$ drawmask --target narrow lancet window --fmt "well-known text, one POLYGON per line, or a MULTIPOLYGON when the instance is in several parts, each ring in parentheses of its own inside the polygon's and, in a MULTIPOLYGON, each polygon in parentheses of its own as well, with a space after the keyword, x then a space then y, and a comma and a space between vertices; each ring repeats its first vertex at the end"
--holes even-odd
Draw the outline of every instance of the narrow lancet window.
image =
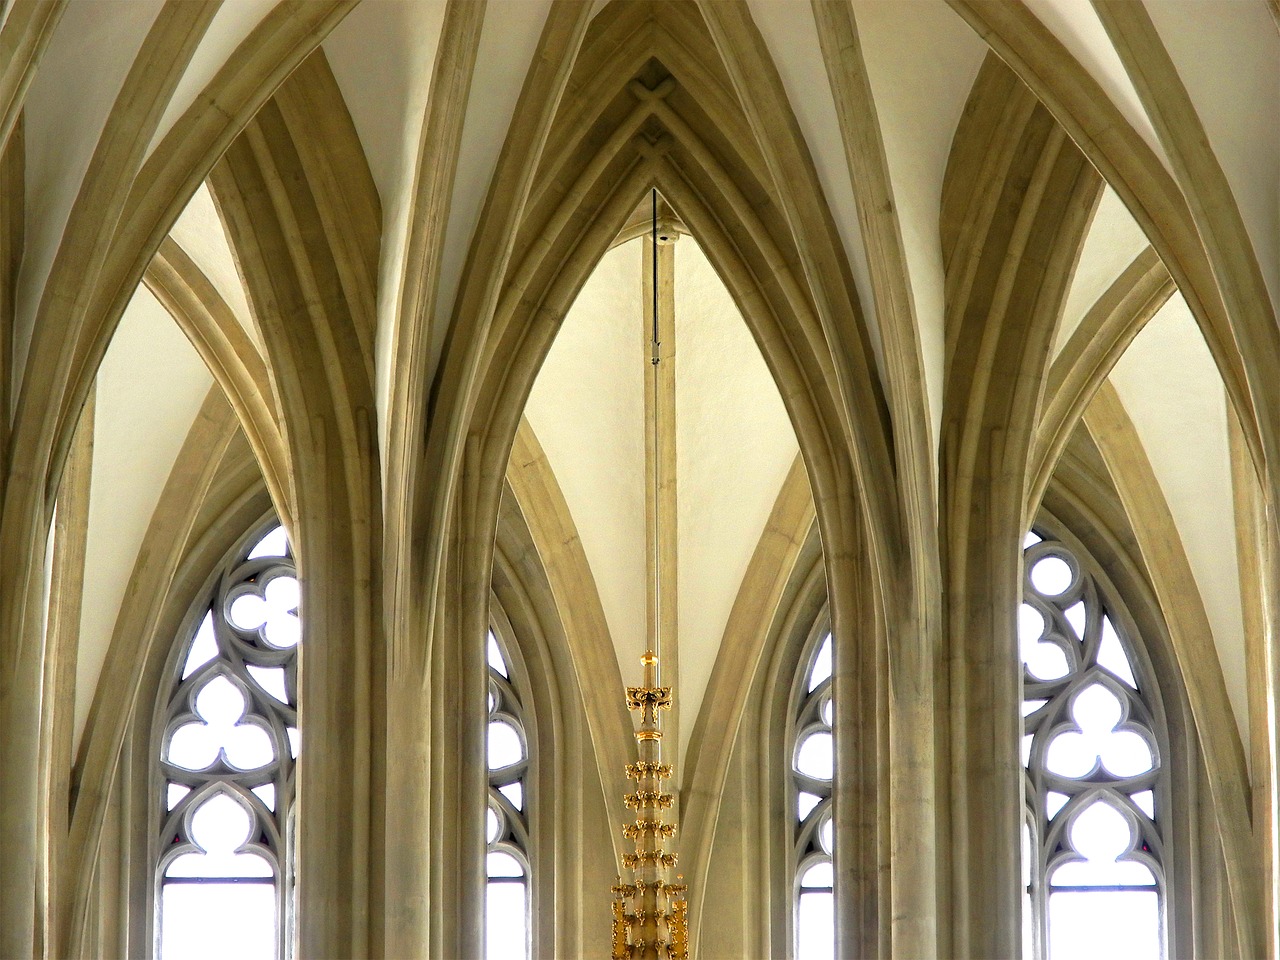
POLYGON ((834 917, 833 872, 834 830, 832 815, 832 790, 834 774, 832 675, 832 642, 829 630, 822 630, 807 648, 797 692, 798 709, 794 715, 791 754, 795 880, 794 893, 795 957, 805 960, 822 960, 834 957, 834 917))
POLYGON ((165 960, 233 956, 240 960, 275 960, 285 955, 289 862, 287 831, 297 751, 297 649, 301 636, 297 573, 283 529, 276 524, 229 559, 214 585, 211 602, 197 610, 191 627, 178 641, 164 713, 158 762, 160 775, 156 951, 165 960))
POLYGON ((497 635, 491 629, 488 636, 488 721, 486 745, 489 775, 487 840, 486 960, 525 960, 529 954, 529 883, 527 793, 525 786, 530 765, 522 701, 515 687, 509 660, 497 635))
POLYGON ((1079 554, 1044 531, 1036 531, 1025 538, 1023 598, 1018 620, 1024 682, 1022 759, 1026 771, 1027 827, 1023 845, 1027 886, 1026 955, 1062 960, 1090 956, 1164 957, 1164 782, 1163 731, 1155 690, 1118 605, 1079 554))

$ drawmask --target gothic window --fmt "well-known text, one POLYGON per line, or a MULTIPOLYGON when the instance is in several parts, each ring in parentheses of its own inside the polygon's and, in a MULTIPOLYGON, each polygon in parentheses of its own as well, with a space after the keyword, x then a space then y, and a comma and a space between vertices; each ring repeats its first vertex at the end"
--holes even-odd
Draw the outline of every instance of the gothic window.
POLYGON ((1125 611, 1107 591, 1085 555, 1040 529, 1025 538, 1023 596, 1018 625, 1023 664, 1023 762, 1026 773, 1027 821, 1023 844, 1026 893, 1025 955, 1058 959, 1091 956, 1160 957, 1164 955, 1166 783, 1162 776, 1168 762, 1161 745, 1167 743, 1154 684, 1125 611))
POLYGON ((834 957, 833 849, 832 790, 834 772, 832 680, 832 643, 829 629, 822 627, 811 637, 802 660, 797 692, 792 701, 799 704, 793 716, 790 765, 794 816, 791 823, 794 845, 794 956, 808 960, 834 957))
POLYGON ((489 776, 487 838, 486 960, 524 960, 529 954, 529 877, 526 781, 530 766, 522 700, 516 690, 508 653, 492 628, 488 636, 488 720, 486 744, 489 776))
POLYGON ((277 523, 231 555, 215 581, 210 602, 198 609, 178 643, 163 711, 158 764, 159 854, 156 866, 157 909, 156 951, 165 960, 220 956, 248 960, 274 960, 285 955, 289 871, 288 826, 298 748, 296 652, 301 635, 297 573, 284 530, 277 523))

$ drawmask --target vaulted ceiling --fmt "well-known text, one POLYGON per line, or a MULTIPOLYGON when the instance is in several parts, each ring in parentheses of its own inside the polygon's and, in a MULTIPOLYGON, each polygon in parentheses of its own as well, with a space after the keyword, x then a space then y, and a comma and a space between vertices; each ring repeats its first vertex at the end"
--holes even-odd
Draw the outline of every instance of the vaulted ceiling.
MULTIPOLYGON (((1280 295, 1280 39, 1274 7, 1264 0, 1148 0, 1127 13, 1108 3, 852 0, 835 14, 821 4, 750 0, 709 25, 695 3, 597 2, 584 33, 570 37, 550 0, 493 0, 482 8, 431 0, 295 5, 249 0, 212 5, 139 0, 78 0, 39 14, 17 0, 6 5, 0 44, 18 52, 4 69, 6 179, 21 186, 7 201, 6 228, 21 239, 21 267, 7 277, 15 306, 7 399, 16 454, 54 475, 92 391, 93 478, 77 681, 77 729, 87 723, 99 673, 158 501, 192 426, 225 391, 239 412, 267 404, 246 430, 283 510, 288 508, 288 480, 272 480, 277 379, 224 182, 204 183, 230 140, 313 46, 313 69, 332 76, 298 91, 281 113, 294 138, 333 148, 333 177, 365 164, 368 189, 349 193, 377 234, 350 231, 372 265, 371 385, 384 472, 393 472, 393 435, 412 416, 396 386, 408 363, 431 384, 488 253, 497 191, 524 188, 494 180, 515 130, 547 121, 544 182, 566 188, 590 150, 604 151, 619 129, 677 154, 702 149, 761 185, 742 201, 783 219, 810 216, 770 189, 781 157, 761 149, 771 123, 794 124, 818 182, 837 250, 778 250, 812 272, 833 264, 850 277, 869 346, 869 402, 883 402, 896 429, 922 422, 933 464, 940 462, 948 359, 948 249, 939 230, 956 136, 984 62, 1002 57, 1054 114, 1107 181, 1089 215, 1053 345, 1063 381, 1099 337, 1109 300, 1154 282, 1150 320, 1110 355, 1109 377, 1160 486, 1203 604, 1242 738, 1248 739, 1243 617, 1234 515, 1229 393, 1248 378, 1202 335, 1240 303, 1272 325, 1280 295), (742 108, 755 81, 722 47, 736 15, 757 33, 763 71, 776 71, 791 117, 742 108), (583 58, 555 103, 533 102, 549 50, 567 47, 583 58), (896 383, 888 337, 905 337, 918 354, 918 375, 896 383), (1174 223, 1159 206, 1160 188, 1133 175, 1146 162, 1189 213, 1174 223), (889 267, 902 277, 907 331, 878 277, 889 267), (420 339, 405 347, 406 314, 419 309, 431 317, 420 339), (833 17, 854 27, 855 48, 830 49, 833 17), (1225 290, 1219 297, 1186 253, 1191 244, 1225 290), (871 227, 875 211, 891 214, 896 247, 871 227), (1206 178, 1192 142, 1202 139, 1219 175, 1206 178), (868 155, 857 154, 856 130, 879 137, 868 155), (865 156, 879 159, 878 180, 864 174, 865 156), (164 284, 178 276, 186 301, 164 284)), ((696 229, 677 245, 676 306, 679 330, 681 632, 703 644, 681 675, 695 710, 743 575, 798 448, 786 405, 721 273, 700 248, 696 229)), ((624 670, 642 641, 642 273, 636 240, 613 247, 585 277, 529 397, 527 412, 577 526, 624 670)), ((552 189, 540 186, 510 229, 517 264, 557 213, 552 189)), ((314 193, 330 190, 302 157, 314 193)), ((1256 396, 1259 420, 1280 416, 1256 396)), ((557 229, 590 232, 578 220, 557 229)))

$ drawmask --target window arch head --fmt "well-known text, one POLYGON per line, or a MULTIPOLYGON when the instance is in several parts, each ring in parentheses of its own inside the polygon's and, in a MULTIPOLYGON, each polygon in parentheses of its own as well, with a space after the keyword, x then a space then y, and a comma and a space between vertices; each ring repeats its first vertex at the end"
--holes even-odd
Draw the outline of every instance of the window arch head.
POLYGON ((1157 689, 1130 618, 1088 555, 1040 527, 1024 539, 1024 579, 1017 627, 1023 664, 1023 763, 1026 773, 1027 820, 1024 851, 1027 886, 1025 937, 1026 955, 1055 958, 1093 954, 1156 958, 1164 955, 1168 740, 1157 689))
POLYGON ((834 924, 833 865, 834 843, 833 801, 834 763, 832 665, 832 637, 824 615, 810 635, 800 665, 792 700, 795 705, 788 742, 791 789, 791 827, 793 843, 793 909, 794 929, 793 948, 795 957, 815 958, 834 957, 834 924))
POLYGON ((273 959, 285 955, 287 890, 290 882, 289 822, 297 751, 297 650, 301 637, 297 572, 284 529, 274 522, 251 537, 228 556, 213 581, 208 598, 194 609, 175 645, 161 706, 157 768, 156 953, 161 957, 214 956, 273 959))

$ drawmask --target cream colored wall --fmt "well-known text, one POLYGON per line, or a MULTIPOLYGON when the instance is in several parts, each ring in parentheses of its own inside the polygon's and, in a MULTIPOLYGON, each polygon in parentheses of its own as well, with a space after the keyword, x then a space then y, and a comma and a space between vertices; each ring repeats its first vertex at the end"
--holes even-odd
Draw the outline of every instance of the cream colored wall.
POLYGON ((859 225, 855 198, 830 88, 821 56, 815 22, 811 16, 796 16, 795 7, 772 0, 751 0, 752 13, 778 68, 831 208, 857 288, 861 309, 867 319, 879 365, 883 366, 879 329, 865 245, 859 225))
POLYGON ((1249 737, 1244 638, 1223 384, 1203 339, 1182 297, 1176 293, 1135 339, 1111 374, 1111 379, 1137 431, 1173 517, 1208 616, 1238 731, 1248 756, 1249 737))
POLYGON ((127 592, 136 557, 172 465, 212 382, 209 372, 163 308, 145 288, 139 288, 114 337, 97 376, 94 447, 79 650, 77 658, 74 742, 78 746, 123 599, 127 592))
POLYGON ((233 312, 236 320, 260 352, 263 348, 261 335, 253 321, 248 302, 228 241, 207 186, 202 184, 176 222, 170 235, 187 254, 212 284, 233 312))
POLYGON ((855 0, 854 7, 865 61, 874 96, 903 237, 927 387, 933 443, 936 448, 941 423, 944 369, 944 268, 938 236, 938 220, 944 174, 956 125, 987 48, 972 31, 957 29, 960 21, 942 0, 924 0, 912 4, 887 3, 882 0, 855 0))
POLYGON ((1104 188, 1083 246, 1067 297, 1055 339, 1054 352, 1056 358, 1090 308, 1148 244, 1146 237, 1112 189, 1104 188))
POLYGON ((118 3, 69 3, 27 95, 25 112, 26 176, 25 243, 17 293, 14 357, 20 381, 41 292, 100 134, 133 59, 161 5, 161 0, 122 0, 118 3))
POLYGON ((1214 0, 1157 0, 1146 6, 1158 33, 1173 60, 1237 202, 1274 305, 1280 306, 1280 151, 1280 124, 1276 120, 1275 98, 1280 86, 1280 33, 1264 2, 1221 3, 1214 0))
POLYGON ((167 105, 147 150, 148 156, 162 140, 185 110, 189 107, 239 45, 276 5, 279 0, 235 0, 219 7, 167 105))
POLYGON ((542 445, 563 492, 595 580, 625 683, 641 683, 639 659, 646 645, 645 595, 646 583, 643 380, 647 367, 642 318, 640 242, 634 240, 607 253, 580 293, 546 359, 529 399, 525 414, 542 445))
MULTIPOLYGON (((454 301, 486 193, 515 110, 520 89, 538 43, 551 0, 501 0, 488 4, 468 102, 447 224, 436 309, 436 315, 452 319, 454 301)), ((446 324, 440 322, 433 331, 429 368, 433 371, 442 351, 446 324)))
MULTIPOLYGON (((680 668, 677 696, 681 753, 687 748, 734 600, 770 512, 798 448, 779 393, 744 320, 694 238, 685 236, 675 246, 675 310, 677 555, 680 668)), ((645 573, 643 379, 649 368, 641 298, 648 293, 640 262, 643 237, 613 249, 597 266, 564 322, 537 379, 525 411, 561 487, 595 578, 625 682, 640 683, 639 658, 645 647, 645 573)))
POLYGON ((323 47, 365 151, 382 206, 383 230, 378 269, 378 323, 376 339, 376 376, 382 451, 385 457, 396 320, 398 315, 416 184, 415 177, 432 78, 446 6, 442 0, 383 0, 358 5, 326 39, 323 47), (377 57, 369 57, 369 50, 378 50, 377 57))
POLYGON ((1027 0, 1029 8, 1101 86, 1136 132, 1158 157, 1167 162, 1151 121, 1144 110, 1137 93, 1096 14, 1088 3, 1081 3, 1076 0, 1027 0))
POLYGON ((777 388, 750 333, 733 302, 693 237, 684 237, 675 247, 677 352, 676 383, 680 686, 676 692, 683 721, 680 726, 680 757, 685 757, 731 610, 756 547, 798 448, 777 388))

